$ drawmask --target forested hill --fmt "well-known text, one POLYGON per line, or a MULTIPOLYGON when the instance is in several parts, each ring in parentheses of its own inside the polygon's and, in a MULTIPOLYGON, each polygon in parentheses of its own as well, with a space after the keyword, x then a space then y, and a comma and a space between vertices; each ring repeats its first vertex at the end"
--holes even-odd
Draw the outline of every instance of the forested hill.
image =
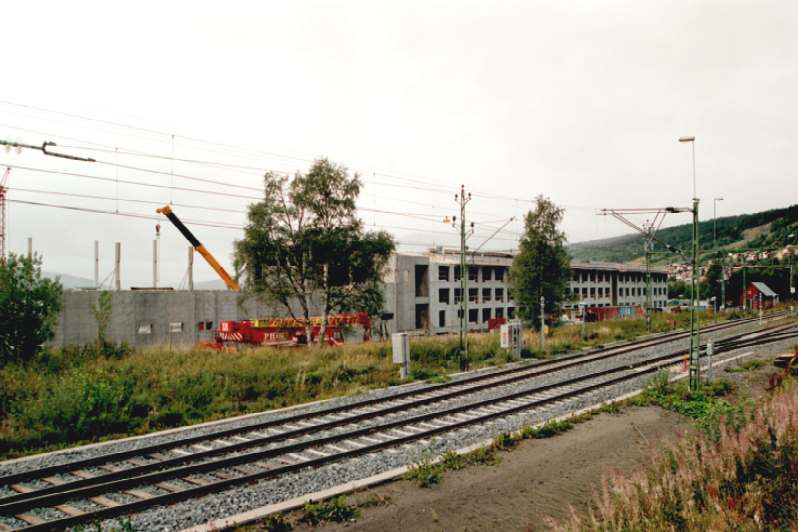
MULTIPOLYGON (((770 210, 751 214, 717 218, 717 238, 718 246, 729 252, 755 248, 781 247, 788 243, 798 243, 798 204, 786 208, 770 210), (788 236, 791 232, 795 236, 788 242, 788 236)), ((630 262, 643 259, 643 240, 641 235, 631 234, 612 238, 575 243, 568 246, 568 250, 574 260, 585 260, 623 262, 630 262)), ((692 233, 691 224, 685 224, 659 230, 657 234, 658 239, 679 249, 689 252, 692 233)), ((707 250, 712 247, 713 229, 712 219, 699 223, 701 248, 707 250)), ((655 255, 652 259, 656 262, 667 262, 676 258, 671 255, 655 255)), ((662 246, 657 245, 655 251, 663 250, 662 246)))

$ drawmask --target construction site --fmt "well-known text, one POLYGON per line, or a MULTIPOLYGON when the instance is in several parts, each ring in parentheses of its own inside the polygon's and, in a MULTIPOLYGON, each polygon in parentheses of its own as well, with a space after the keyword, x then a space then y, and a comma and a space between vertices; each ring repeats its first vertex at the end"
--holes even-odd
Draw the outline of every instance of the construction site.
POLYGON ((798 216, 795 96, 798 92, 798 3, 769 0, 634 2, 304 0, 300 2, 44 2, 3 5, 3 82, 0 86, 0 531, 197 532, 547 531, 568 532, 798 530, 798 270, 798 216))

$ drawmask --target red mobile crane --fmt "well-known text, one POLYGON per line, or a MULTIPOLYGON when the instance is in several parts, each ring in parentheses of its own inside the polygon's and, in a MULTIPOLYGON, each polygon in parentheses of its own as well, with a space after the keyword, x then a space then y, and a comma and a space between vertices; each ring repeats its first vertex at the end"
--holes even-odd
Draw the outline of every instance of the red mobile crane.
MULTIPOLYGON (((309 321, 311 326, 311 339, 307 338, 303 320, 292 318, 280 318, 245 320, 241 321, 223 320, 219 322, 219 327, 214 332, 214 340, 203 342, 203 346, 215 349, 222 349, 228 346, 238 346, 242 345, 288 347, 318 342, 322 321, 322 317, 311 317, 309 321)), ((341 346, 344 342, 344 328, 358 326, 362 328, 363 341, 369 341, 371 334, 371 320, 366 312, 329 315, 328 322, 323 341, 333 346, 341 346)))
MULTIPOLYGON (((250 345, 293 346, 321 341, 319 337, 322 321, 322 317, 313 317, 309 319, 311 327, 311 339, 307 338, 303 320, 288 318, 260 319, 239 321, 221 320, 218 329, 214 330, 213 339, 201 345, 215 349, 222 349, 227 346, 250 345)), ((344 341, 344 328, 358 326, 363 328, 363 341, 369 341, 371 332, 371 322, 366 312, 329 315, 323 341, 332 345, 342 345, 344 341)), ((222 279, 230 290, 240 290, 239 285, 225 270, 174 213, 169 204, 155 211, 166 216, 201 255, 222 279)))

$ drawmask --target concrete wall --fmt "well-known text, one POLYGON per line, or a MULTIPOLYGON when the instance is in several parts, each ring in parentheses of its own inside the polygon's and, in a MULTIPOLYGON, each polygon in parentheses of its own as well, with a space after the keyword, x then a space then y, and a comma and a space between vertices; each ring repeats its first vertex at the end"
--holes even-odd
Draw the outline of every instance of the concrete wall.
MULTIPOLYGON (((453 332, 459 330, 459 322, 458 311, 461 305, 455 302, 455 290, 460 290, 460 281, 455 279, 455 267, 459 268, 460 260, 459 253, 430 253, 423 255, 396 254, 391 257, 384 278, 385 311, 394 313, 394 320, 389 326, 392 332, 414 331, 436 333, 453 332), (416 314, 418 306, 426 308, 428 326, 424 329, 416 326, 416 314), (449 302, 439 302, 439 292, 440 288, 449 289, 449 302), (449 267, 448 280, 439 279, 439 267, 449 267), (417 266, 423 267, 426 278, 422 281, 416 278, 417 266), (416 293, 419 282, 426 288, 426 295, 416 293), (445 312, 444 326, 440 326, 439 316, 441 311, 445 312)), ((478 280, 468 282, 469 289, 478 289, 477 300, 469 303, 469 309, 478 309, 478 319, 469 323, 469 330, 487 330, 487 321, 483 319, 483 309, 487 309, 491 318, 496 317, 497 309, 501 309, 502 316, 507 318, 509 309, 515 310, 515 304, 509 297, 509 289, 506 272, 502 281, 497 281, 492 275, 489 280, 484 279, 485 268, 490 266, 491 272, 497 267, 508 268, 512 262, 510 258, 480 254, 469 257, 469 265, 478 269, 478 280), (482 298, 482 289, 491 289, 492 296, 488 302, 482 298), (503 290, 503 300, 498 302, 495 298, 496 287, 503 290)))
MULTIPOLYGON (((112 316, 108 334, 110 341, 125 342, 132 346, 163 345, 191 345, 211 337, 210 330, 199 330, 198 322, 211 322, 213 328, 217 327, 219 320, 239 320, 286 315, 285 311, 250 302, 239 304, 240 293, 210 290, 192 291, 112 291, 112 316)), ((57 325, 56 335, 51 344, 61 346, 87 343, 96 340, 97 324, 90 310, 100 296, 98 291, 65 291, 63 309, 57 325)))

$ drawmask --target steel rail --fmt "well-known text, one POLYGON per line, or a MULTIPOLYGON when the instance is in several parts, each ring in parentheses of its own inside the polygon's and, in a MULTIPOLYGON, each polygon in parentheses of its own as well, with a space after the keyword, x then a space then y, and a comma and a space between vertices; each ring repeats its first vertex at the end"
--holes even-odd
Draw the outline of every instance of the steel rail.
MULTIPOLYGON (((152 463, 137 465, 124 469, 34 490, 0 498, 0 505, 29 499, 48 494, 134 476, 148 472, 202 459, 264 445, 359 422, 364 420, 420 407, 431 403, 442 402, 458 396, 466 395, 555 372, 620 355, 639 348, 631 349, 622 345, 623 349, 619 352, 615 350, 589 359, 585 356, 577 357, 576 361, 565 360, 564 364, 540 370, 539 364, 513 368, 513 373, 521 373, 512 377, 495 379, 507 373, 497 375, 493 373, 481 376, 481 380, 491 377, 488 382, 473 386, 466 386, 447 393, 416 400, 410 403, 402 403, 374 411, 369 411, 340 419, 287 431, 199 452, 163 459, 152 463)), ((76 469, 81 462, 73 462, 21 474, 0 478, 3 483, 7 484, 20 478, 39 478, 56 473, 65 473, 76 469)), ((135 455, 141 456, 147 453, 141 449, 137 449, 135 455)), ((206 435, 203 440, 215 439, 215 435, 206 435)), ((659 343, 667 343, 674 340, 669 339, 665 340, 660 339, 659 343)), ((113 461, 105 456, 101 463, 113 461)), ((551 362, 562 362, 563 358, 551 362)))
MULTIPOLYGON (((127 479, 54 494, 0 507, 0 514, 14 514, 24 510, 56 504, 70 499, 117 491, 170 478, 176 478, 270 458, 313 447, 318 447, 342 440, 355 439, 362 436, 390 430, 396 427, 417 424, 436 417, 444 418, 470 410, 478 410, 487 406, 541 393, 553 389, 623 371, 634 371, 629 375, 623 376, 544 399, 536 400, 521 407, 508 409, 498 414, 483 415, 452 425, 445 425, 442 429, 448 430, 468 424, 472 424, 534 406, 538 406, 579 393, 583 393, 602 386, 607 386, 654 370, 645 368, 655 362, 655 369, 678 362, 683 349, 675 353, 660 356, 633 364, 600 371, 532 389, 520 391, 497 398, 488 399, 438 412, 428 413, 408 419, 399 420, 377 427, 370 427, 309 442, 301 442, 277 448, 206 463, 165 471, 131 479, 127 479)), ((267 470, 240 478, 245 479, 252 477, 265 478, 260 476, 277 470, 267 470)), ((150 497, 145 501, 153 501, 157 498, 175 496, 175 493, 150 497)), ((719 348, 719 353, 739 348, 733 345, 719 348)), ((403 440, 394 438, 383 443, 395 445, 403 440)), ((423 438, 425 433, 416 432, 411 439, 423 438)), ((315 460, 300 462, 304 466, 316 464, 315 460)), ((348 456, 348 453, 332 455, 338 459, 348 456)), ((228 479, 212 485, 225 485, 228 479)), ((197 488, 189 488, 188 492, 195 493, 197 488)), ((437 433, 434 431, 426 431, 427 435, 437 433)), ((243 483, 249 480, 232 479, 243 483)), ((363 451, 372 445, 354 451, 363 451)), ((759 335, 767 339, 768 334, 759 335)), ((780 341, 780 337, 769 341, 780 341)), ((140 500, 129 504, 140 504, 140 500)), ((790 327, 797 326, 793 322, 790 327)), ((323 457, 329 461, 330 457, 323 457)))
POLYGON ((569 398, 601 388, 624 382, 658 370, 673 364, 675 356, 671 360, 654 364, 630 374, 620 376, 605 382, 594 384, 575 390, 567 391, 555 396, 535 400, 519 405, 442 426, 355 449, 347 450, 336 455, 321 457, 283 466, 238 477, 225 479, 177 492, 160 495, 115 506, 30 526, 21 529, 31 531, 62 529, 90 521, 97 521, 131 513, 152 506, 167 504, 221 490, 240 484, 276 477, 309 467, 316 467, 331 462, 377 451, 394 446, 452 431, 466 426, 480 423, 535 407, 569 398))
MULTIPOLYGON (((635 350, 670 342, 688 336, 690 331, 678 331, 640 340, 603 347, 550 360, 539 361, 516 367, 471 376, 451 382, 435 384, 386 396, 371 398, 344 405, 340 405, 318 411, 301 413, 250 425, 243 426, 151 445, 21 472, 0 477, 0 486, 92 466, 114 462, 202 442, 270 428, 347 411, 351 411, 381 403, 395 401, 415 395, 429 394, 443 389, 457 387, 510 374, 532 371, 538 368, 559 364, 563 365, 522 378, 530 378, 583 363, 561 364, 574 359, 585 363, 628 353, 635 350), (604 352, 607 356, 595 358, 604 352)), ((368 412, 321 424, 319 430, 324 430, 377 415, 381 412, 387 413, 408 407, 410 402, 372 412, 368 412)), ((743 325, 759 318, 745 318, 707 327, 704 331, 711 332, 743 325)), ((451 396, 481 391, 476 387, 460 389, 451 396)), ((419 405, 440 400, 444 400, 447 396, 437 396, 421 401, 419 405)), ((185 462, 206 455, 195 453, 190 456, 177 457, 185 462)), ((226 452, 231 446, 207 451, 212 455, 215 451, 226 452)), ((768 320, 782 317, 784 313, 768 315, 768 320)), ((314 427, 303 428, 302 434, 308 434, 314 427)))

